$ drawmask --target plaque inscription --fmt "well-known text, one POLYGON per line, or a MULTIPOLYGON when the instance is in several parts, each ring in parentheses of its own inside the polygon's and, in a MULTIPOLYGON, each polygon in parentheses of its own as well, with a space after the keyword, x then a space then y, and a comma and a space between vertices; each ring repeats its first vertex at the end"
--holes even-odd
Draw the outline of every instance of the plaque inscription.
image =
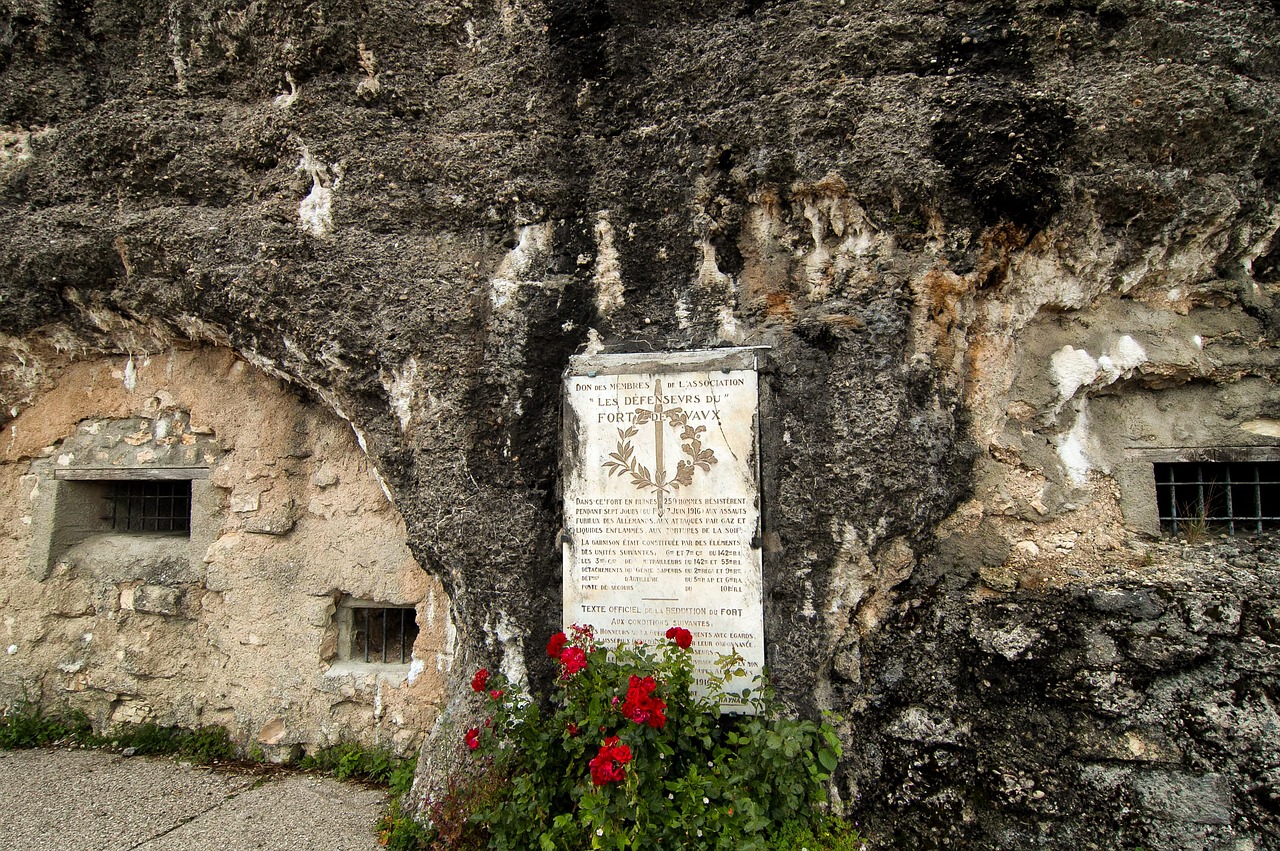
POLYGON ((634 640, 655 641, 672 625, 691 629, 699 686, 717 657, 735 650, 744 658, 748 676, 727 686, 741 692, 759 672, 764 662, 757 453, 758 403, 756 349, 724 349, 703 352, 585 356, 572 359, 565 381, 564 617, 567 623, 592 624, 599 641, 607 646, 634 640))

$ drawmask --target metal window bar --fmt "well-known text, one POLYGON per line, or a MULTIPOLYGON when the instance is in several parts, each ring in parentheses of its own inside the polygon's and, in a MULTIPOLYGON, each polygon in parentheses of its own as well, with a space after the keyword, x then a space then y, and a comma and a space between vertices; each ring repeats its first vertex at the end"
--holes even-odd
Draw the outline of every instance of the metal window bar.
POLYGON ((415 609, 403 607, 378 607, 362 606, 357 610, 353 652, 354 656, 362 657, 364 662, 379 662, 383 664, 406 664, 410 661, 413 646, 418 634, 415 609))
POLYGON ((1256 466, 1254 469, 1254 494, 1255 498, 1254 502, 1257 512, 1257 520, 1256 531, 1260 533, 1263 529, 1262 522, 1262 507, 1261 486, 1260 471, 1256 466))
POLYGON ((1206 519, 1208 518, 1209 508, 1206 504, 1204 496, 1203 466, 1197 463, 1196 470, 1197 501, 1195 505, 1198 510, 1197 515, 1206 519))
POLYGON ((1185 462, 1156 464, 1157 500, 1160 523, 1165 530, 1175 535, 1190 525, 1214 526, 1233 535, 1246 530, 1259 533, 1280 527, 1280 462, 1185 462))
POLYGON ((113 482, 107 495, 109 519, 112 531, 159 533, 175 533, 190 534, 191 485, 189 480, 155 481, 123 481, 113 482))
POLYGON ((1234 504, 1231 474, 1231 468, 1228 464, 1224 472, 1224 480, 1226 487, 1226 494, 1228 525, 1228 535, 1235 535, 1235 521, 1234 504))
POLYGON ((1231 535, 1235 535, 1235 495, 1231 486, 1231 465, 1226 466, 1224 480, 1226 483, 1226 534, 1231 535))

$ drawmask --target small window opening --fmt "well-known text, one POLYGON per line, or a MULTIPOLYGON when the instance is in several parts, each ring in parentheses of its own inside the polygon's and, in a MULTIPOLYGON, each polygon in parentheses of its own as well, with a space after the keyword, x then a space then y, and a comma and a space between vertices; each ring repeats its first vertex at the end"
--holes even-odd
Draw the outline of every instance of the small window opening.
POLYGON ((1155 464, 1157 502, 1162 530, 1174 535, 1209 531, 1236 534, 1260 533, 1280 527, 1280 462, 1184 462, 1155 464))
POLYGON ((352 611, 352 637, 350 659, 367 663, 406 664, 410 661, 414 643, 418 635, 415 609, 404 607, 354 607, 352 611))
POLYGON ((112 482, 106 497, 108 505, 108 517, 112 531, 129 532, 190 534, 191 504, 191 482, 187 480, 167 480, 151 481, 124 480, 112 482))

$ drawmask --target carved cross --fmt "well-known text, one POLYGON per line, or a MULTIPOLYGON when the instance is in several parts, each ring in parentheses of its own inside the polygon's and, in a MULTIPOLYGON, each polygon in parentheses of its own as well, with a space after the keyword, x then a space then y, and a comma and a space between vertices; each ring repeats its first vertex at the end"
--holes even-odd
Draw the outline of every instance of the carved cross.
POLYGON ((660 518, 665 514, 664 499, 669 490, 692 485, 695 470, 709 471, 717 461, 714 451, 702 446, 703 426, 690 426, 688 414, 680 407, 665 408, 663 401, 661 379, 655 379, 654 404, 652 408, 635 408, 633 424, 624 429, 618 429, 618 446, 603 465, 610 475, 629 475, 633 486, 642 491, 650 488, 655 491, 657 513, 660 518), (682 450, 689 456, 689 460, 680 460, 675 474, 669 481, 666 477, 664 454, 664 420, 681 429, 682 450), (637 457, 631 439, 638 433, 637 427, 648 423, 652 420, 654 424, 655 456, 655 468, 652 473, 637 457))

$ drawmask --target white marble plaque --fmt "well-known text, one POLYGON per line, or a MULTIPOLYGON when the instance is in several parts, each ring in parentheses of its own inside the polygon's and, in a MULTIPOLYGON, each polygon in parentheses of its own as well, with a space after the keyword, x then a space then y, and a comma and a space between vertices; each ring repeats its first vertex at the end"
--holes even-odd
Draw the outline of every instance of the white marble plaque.
POLYGON ((746 660, 747 676, 728 687, 739 692, 749 686, 764 664, 762 584, 757 446, 758 402, 756 349, 723 349, 699 352, 583 356, 572 359, 565 379, 564 488, 564 618, 567 624, 591 624, 602 644, 662 638, 671 625, 690 629, 700 685, 717 656, 735 650, 746 660))

